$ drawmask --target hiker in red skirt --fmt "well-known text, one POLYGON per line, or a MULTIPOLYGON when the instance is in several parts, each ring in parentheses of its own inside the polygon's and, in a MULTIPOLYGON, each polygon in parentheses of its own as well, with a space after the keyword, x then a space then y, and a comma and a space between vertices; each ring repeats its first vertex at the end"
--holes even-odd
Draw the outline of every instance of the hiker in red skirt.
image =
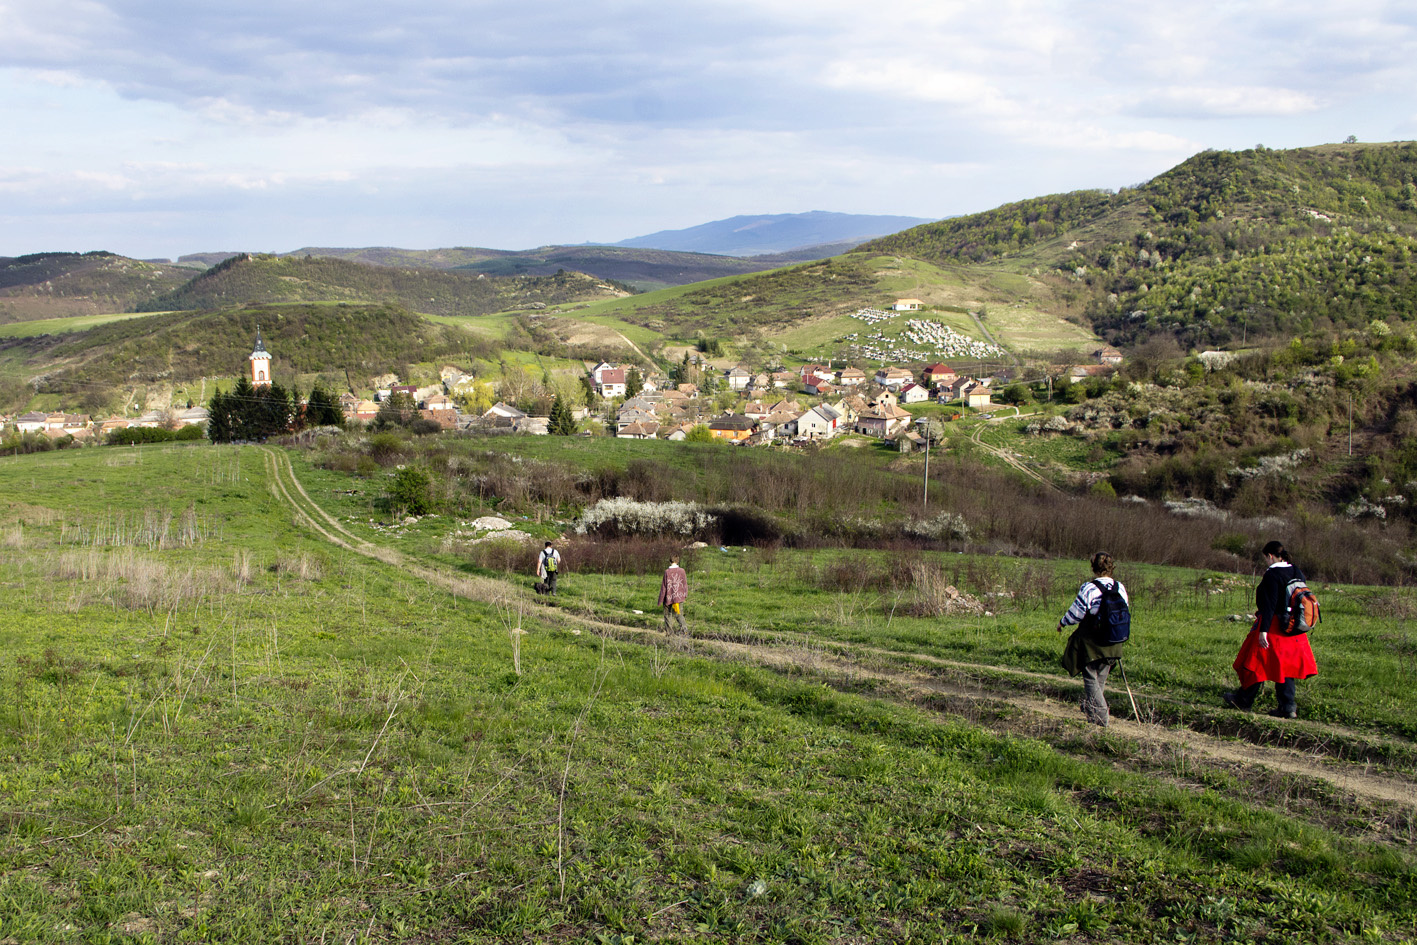
POLYGON ((1266 680, 1276 683, 1277 708, 1269 714, 1282 718, 1296 719, 1295 681, 1317 675, 1316 662, 1306 633, 1301 629, 1292 635, 1283 632, 1290 625, 1290 607, 1288 589, 1291 581, 1304 579, 1280 541, 1269 541, 1261 551, 1267 568, 1257 589, 1255 621, 1232 665, 1239 676, 1240 689, 1223 693, 1223 702, 1234 708, 1250 711, 1266 680))

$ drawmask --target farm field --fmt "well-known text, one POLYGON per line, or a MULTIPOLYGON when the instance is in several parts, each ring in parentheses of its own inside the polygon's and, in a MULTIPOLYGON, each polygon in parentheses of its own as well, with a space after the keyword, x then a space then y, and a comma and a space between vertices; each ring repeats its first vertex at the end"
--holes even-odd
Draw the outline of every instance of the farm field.
MULTIPOLYGON (((1245 577, 1136 566, 1121 572, 1135 599, 1137 635, 1126 664, 1141 719, 1114 684, 1112 730, 1083 726, 1052 627, 1082 578, 1082 564, 907 551, 989 608, 989 616, 911 617, 921 587, 899 581, 898 552, 707 547, 690 560, 690 639, 659 636, 653 573, 568 568, 555 606, 537 603, 527 580, 444 550, 447 516, 392 530, 371 503, 381 481, 314 467, 294 450, 200 445, 75 450, 0 459, 0 561, 4 562, 0 729, 0 941, 703 941, 1182 941, 1407 940, 1417 934, 1417 790, 1406 591, 1320 585, 1326 619, 1314 636, 1322 675, 1300 685, 1300 722, 1227 714, 1217 707, 1252 584, 1245 577)), ((558 532, 558 511, 522 527, 558 532)), ((576 449, 552 438, 536 449, 576 449)))

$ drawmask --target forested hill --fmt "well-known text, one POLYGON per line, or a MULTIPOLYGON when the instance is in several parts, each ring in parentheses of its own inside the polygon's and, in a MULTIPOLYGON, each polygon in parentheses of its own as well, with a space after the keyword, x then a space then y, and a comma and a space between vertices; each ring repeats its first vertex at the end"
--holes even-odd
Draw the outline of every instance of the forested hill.
POLYGON ((0 323, 129 311, 177 288, 192 278, 192 269, 170 265, 146 263, 105 251, 83 253, 51 252, 0 258, 0 323))
POLYGON ((1118 343, 1134 342, 1156 333, 1174 334, 1186 346, 1220 345, 1339 327, 1364 326, 1374 320, 1417 321, 1417 260, 1417 143, 1347 144, 1283 151, 1260 148, 1239 152, 1204 152, 1141 186, 1116 193, 1085 191, 1026 200, 979 214, 928 224, 863 245, 859 251, 890 252, 938 263, 966 262, 1035 267, 1071 282, 1084 292, 1086 311, 1099 331, 1118 343))
POLYGON ((284 257, 244 254, 222 262, 180 288, 152 300, 140 310, 209 309, 247 303, 335 301, 395 303, 415 311, 443 315, 477 315, 517 309, 535 308, 565 302, 598 300, 628 295, 630 290, 582 273, 561 271, 553 275, 498 278, 463 272, 377 266, 324 257, 284 257))
POLYGON ((286 382, 300 374, 329 373, 342 379, 346 371, 359 380, 389 372, 405 374, 410 363, 484 355, 490 343, 483 337, 454 326, 436 324, 395 305, 309 304, 248 307, 204 313, 179 312, 104 324, 79 333, 18 338, 0 344, 7 356, 22 358, 39 372, 32 381, 33 392, 59 394, 64 403, 94 409, 109 403, 115 389, 159 382, 171 384, 236 374, 246 364, 259 326, 266 346, 276 357, 277 379, 286 382))

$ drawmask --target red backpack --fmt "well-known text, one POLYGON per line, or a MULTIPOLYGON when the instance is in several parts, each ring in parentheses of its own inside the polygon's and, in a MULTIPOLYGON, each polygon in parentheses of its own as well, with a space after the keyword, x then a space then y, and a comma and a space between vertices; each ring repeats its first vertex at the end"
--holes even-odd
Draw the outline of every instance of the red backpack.
POLYGON ((1316 597, 1302 578, 1295 577, 1287 586, 1288 613, 1279 630, 1283 635, 1291 636, 1309 633, 1320 621, 1320 609, 1316 597))

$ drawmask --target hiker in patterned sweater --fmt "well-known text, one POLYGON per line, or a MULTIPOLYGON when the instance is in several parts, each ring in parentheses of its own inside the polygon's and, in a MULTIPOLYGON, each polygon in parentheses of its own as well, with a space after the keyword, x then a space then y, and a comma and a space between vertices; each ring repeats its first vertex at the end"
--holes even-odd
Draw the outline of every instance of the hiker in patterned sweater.
POLYGON ((679 555, 674 555, 664 573, 657 603, 664 607, 664 617, 663 626, 665 634, 672 633, 671 618, 677 619, 679 632, 687 634, 687 626, 682 610, 687 598, 687 574, 679 565, 679 555))
POLYGON ((1113 577, 1114 560, 1109 553, 1099 552, 1092 556, 1090 563, 1095 578, 1082 584, 1074 601, 1057 625, 1057 632, 1061 633, 1064 627, 1076 624, 1077 628, 1070 637, 1061 659, 1062 666, 1073 676, 1082 675, 1084 687, 1080 708, 1089 722, 1104 727, 1108 725, 1110 711, 1103 691, 1109 673, 1121 658, 1130 627, 1129 598, 1125 587, 1113 577), (1116 613, 1119 606, 1126 615, 1126 629, 1114 635, 1104 624, 1104 617, 1116 613), (1114 643, 1113 636, 1121 636, 1121 640, 1114 643), (1104 609, 1104 597, 1109 599, 1104 609))

